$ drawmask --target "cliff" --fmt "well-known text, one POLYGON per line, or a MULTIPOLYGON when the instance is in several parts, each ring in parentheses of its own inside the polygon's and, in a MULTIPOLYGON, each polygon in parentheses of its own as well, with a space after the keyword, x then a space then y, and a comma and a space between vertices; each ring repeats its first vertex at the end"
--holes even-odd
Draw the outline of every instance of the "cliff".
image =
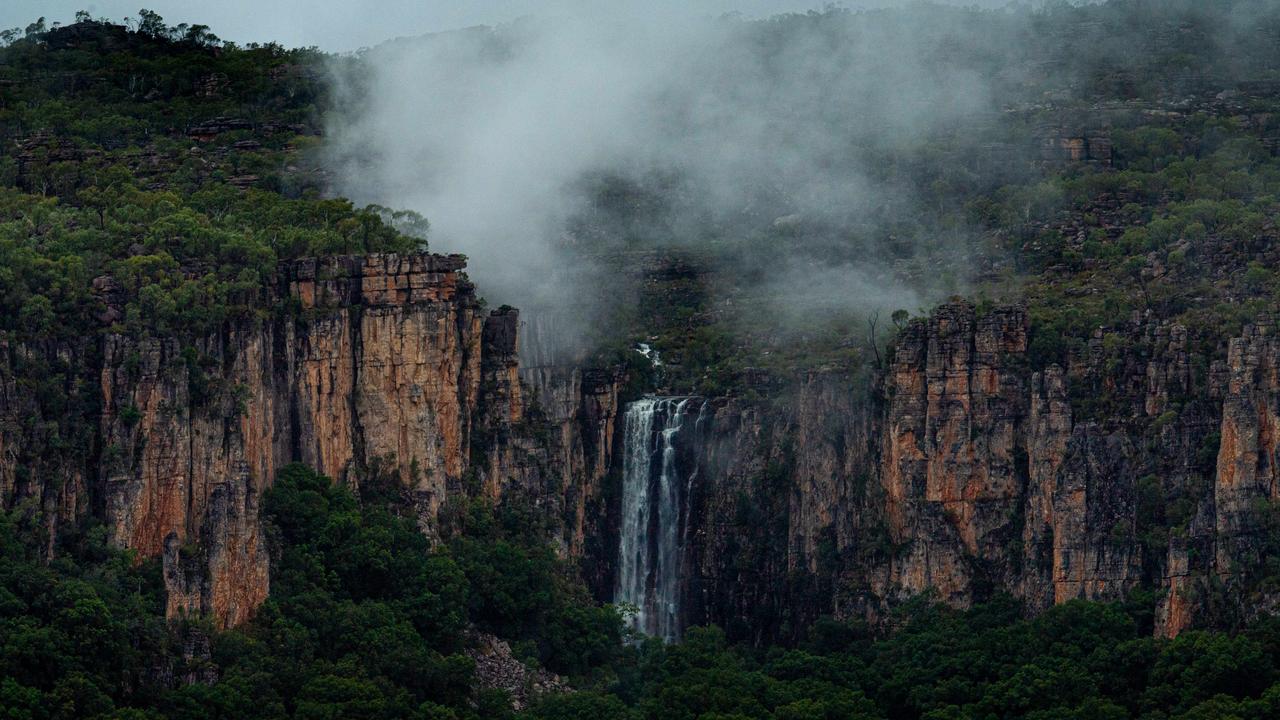
MULTIPOLYGON (((981 314, 958 302, 906 326, 881 371, 814 371, 760 402, 721 397, 696 404, 698 432, 679 442, 680 623, 715 622, 756 641, 796 636, 823 613, 881 621, 895 604, 923 593, 959 608, 1008 591, 1034 611, 1074 598, 1117 599, 1140 587, 1158 590, 1157 631, 1166 635, 1271 604, 1255 580, 1271 545, 1280 390, 1277 338, 1266 318, 1231 342, 1226 363, 1197 368, 1183 328, 1136 314, 1128 326, 1098 332, 1084 357, 1036 368, 1029 355, 1032 327, 1024 309, 1006 306, 981 314)), ((454 498, 521 499, 551 518, 565 556, 574 557, 601 598, 611 600, 617 564, 624 375, 618 370, 586 369, 583 353, 566 353, 555 315, 483 310, 457 256, 371 255, 283 263, 265 292, 278 310, 257 320, 229 323, 213 335, 186 340, 106 334, 74 343, 0 347, 0 502, 43 510, 51 538, 91 516, 102 519, 116 545, 162 561, 170 615, 205 614, 227 627, 248 619, 269 592, 270 550, 258 519, 259 502, 279 466, 300 460, 347 484, 388 478, 411 504, 424 533, 438 533, 441 507, 454 498)), ((103 323, 117 317, 113 284, 99 282, 103 323)))
MULTIPOLYGON (((169 614, 202 613, 229 627, 248 618, 269 592, 269 555, 258 519, 258 503, 279 466, 300 460, 339 481, 356 484, 375 475, 393 479, 412 504, 424 532, 435 533, 439 511, 450 494, 499 496, 518 490, 544 505, 567 506, 566 549, 582 548, 583 499, 608 462, 585 454, 606 442, 596 430, 584 443, 579 432, 602 422, 606 436, 616 393, 606 380, 588 386, 587 398, 579 402, 580 384, 569 389, 552 438, 526 419, 516 368, 518 313, 506 308, 486 314, 465 277, 463 257, 422 254, 327 258, 283 264, 270 288, 268 305, 290 308, 267 319, 230 324, 214 335, 187 341, 104 334, 99 345, 80 348, 5 347, 4 393, 0 402, 0 501, 10 508, 32 497, 40 502, 55 534, 58 520, 75 521, 93 509, 106 524, 116 545, 163 560, 169 614), (61 420, 21 368, 61 363, 63 391, 82 414, 61 420), (65 444, 57 428, 81 441, 72 451, 50 452, 65 444), (30 418, 45 412, 53 419, 41 423, 30 418), (580 405, 592 410, 578 423, 580 405)), ((110 293, 103 293, 103 318, 115 318, 110 293)))
POLYGON ((1075 598, 1116 600, 1141 587, 1157 591, 1156 632, 1169 636, 1195 624, 1217 625, 1274 603, 1255 583, 1271 546, 1270 504, 1276 496, 1277 349, 1275 337, 1265 320, 1232 342, 1226 367, 1193 368, 1183 328, 1136 315, 1128 326, 1099 331, 1088 356, 1068 366, 1034 367, 1028 355, 1029 319, 1021 307, 1002 307, 979 316, 971 304, 942 305, 929 318, 913 321, 902 333, 882 374, 810 373, 788 392, 764 402, 712 401, 705 446, 682 472, 699 477, 689 511, 683 615, 689 623, 716 622, 747 640, 797 637, 808 623, 823 613, 881 621, 895 604, 922 594, 961 608, 1003 592, 1019 597, 1032 612, 1075 598), (1098 405, 1102 387, 1114 405, 1098 405))

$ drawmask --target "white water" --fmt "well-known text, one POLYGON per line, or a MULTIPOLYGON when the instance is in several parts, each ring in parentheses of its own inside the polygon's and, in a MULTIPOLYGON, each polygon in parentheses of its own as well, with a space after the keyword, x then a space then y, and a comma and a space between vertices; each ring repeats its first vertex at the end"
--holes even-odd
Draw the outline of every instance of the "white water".
POLYGON ((661 360, 659 352, 646 343, 638 343, 636 347, 636 351, 649 360, 653 367, 659 367, 663 364, 661 360))
POLYGON ((683 426, 688 398, 650 398, 628 404, 624 424, 623 489, 618 576, 614 602, 632 605, 638 610, 629 622, 638 631, 670 641, 678 640, 680 633, 679 614, 680 565, 684 542, 680 529, 681 496, 689 493, 681 484, 676 456, 676 439, 683 426), (660 420, 663 426, 655 429, 655 420, 660 420), (659 463, 655 479, 654 460, 659 463))

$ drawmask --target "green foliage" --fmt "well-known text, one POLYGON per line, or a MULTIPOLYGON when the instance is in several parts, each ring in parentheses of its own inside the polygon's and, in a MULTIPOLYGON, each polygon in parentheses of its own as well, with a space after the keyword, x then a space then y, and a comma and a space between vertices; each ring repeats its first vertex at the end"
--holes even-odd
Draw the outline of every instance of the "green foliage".
POLYGON ((474 502, 467 507, 459 529, 449 544, 449 551, 466 577, 471 590, 467 606, 469 617, 480 629, 517 642, 530 650, 531 659, 559 673, 581 675, 609 662, 618 655, 623 634, 622 618, 612 607, 596 607, 580 584, 556 557, 536 512, 523 512, 517 502, 505 504, 497 514, 485 502, 474 502))
MULTIPOLYGON (((1276 711, 1280 692, 1269 625, 1238 636, 1189 632, 1172 641, 1152 638, 1148 599, 1127 607, 1072 601, 1031 620, 1022 619, 1020 607, 1005 599, 962 613, 920 603, 904 608, 895 633, 872 641, 859 629, 829 621, 815 626, 811 641, 804 648, 751 651, 726 644, 723 633, 713 628, 689 630, 682 646, 645 645, 637 669, 623 672, 614 692, 649 718, 976 718, 997 717, 1062 718, 1200 717, 1223 708, 1239 709, 1240 717, 1263 718, 1276 711)), ((533 713, 533 717, 570 717, 577 706, 557 699, 546 702, 564 715, 533 713)), ((581 706, 623 710, 593 693, 581 706)))
POLYGON ((304 150, 315 143, 306 134, 322 92, 318 54, 309 50, 286 51, 276 46, 222 47, 203 25, 167 27, 157 14, 144 12, 135 31, 89 19, 71 28, 38 30, 0 50, 0 137, 6 140, 0 159, 0 334, 42 340, 90 336, 107 330, 146 334, 198 336, 269 310, 264 289, 281 261, 317 255, 423 250, 428 224, 419 214, 373 206, 360 209, 343 199, 320 199, 304 150), (112 300, 122 305, 113 324, 103 325, 94 280, 102 275, 114 279, 123 292, 112 300), (245 191, 227 182, 234 177, 253 178, 245 191), (231 118, 235 123, 218 127, 216 118, 231 118), (197 130, 213 120, 214 130, 197 130))
POLYGON ((200 658, 183 657, 181 636, 201 626, 165 625, 162 587, 155 562, 134 567, 129 557, 105 547, 101 527, 82 538, 66 538, 57 561, 44 565, 38 515, 0 514, 0 707, 12 713, 26 707, 36 718, 107 718, 127 708, 165 718, 492 718, 483 708, 506 706, 506 696, 490 694, 476 706, 473 662, 464 652, 473 628, 497 630, 532 647, 530 660, 566 672, 584 673, 624 655, 621 618, 612 609, 594 604, 567 574, 541 537, 508 537, 507 530, 529 530, 507 513, 497 516, 480 505, 473 510, 477 536, 456 538, 449 546, 434 548, 394 499, 356 496, 351 490, 296 464, 284 468, 261 502, 267 533, 276 550, 270 596, 251 623, 235 631, 214 634, 208 665, 216 681, 169 684, 157 667, 177 676, 199 666, 200 658))
POLYGON ((264 307, 262 289, 275 273, 277 262, 304 256, 391 251, 406 252, 421 248, 421 241, 401 234, 383 222, 377 209, 358 210, 345 200, 288 199, 276 193, 209 188, 186 196, 141 190, 119 182, 112 190, 117 199, 107 208, 81 208, 0 188, 0 330, 26 338, 69 337, 108 330, 95 321, 93 278, 109 274, 123 290, 123 315, 118 324, 128 332, 199 336, 230 320, 251 318, 264 307))
POLYGON ((24 507, 9 513, 0 512, 0 679, 0 711, 14 718, 107 717, 129 695, 137 692, 150 658, 167 652, 169 639, 163 620, 163 590, 157 563, 135 566, 125 554, 108 548, 102 527, 93 528, 82 536, 64 538, 66 555, 45 563, 42 539, 43 520, 24 507))
POLYGON ((619 699, 613 696, 588 691, 564 695, 552 695, 543 699, 534 706, 526 716, 532 720, 598 720, 604 718, 623 720, 640 720, 643 716, 637 711, 630 708, 619 699))
MULTIPOLYGON (((517 508, 494 511, 480 502, 465 508, 450 541, 434 548, 392 496, 377 492, 362 497, 299 465, 285 467, 262 501, 269 541, 278 551, 270 597, 252 622, 238 630, 213 634, 209 657, 184 655, 182 637, 212 631, 192 624, 165 625, 158 569, 108 549, 101 528, 62 542, 58 561, 44 564, 39 516, 0 514, 0 699, 9 718, 483 718, 512 716, 503 693, 477 690, 466 648, 471 627, 498 632, 529 652, 528 660, 575 674, 583 692, 543 696, 519 716, 533 720, 711 718, 795 719, 1001 717, 1051 718, 1270 717, 1280 710, 1280 642, 1275 620, 1265 620, 1237 635, 1189 630, 1172 641, 1153 638, 1149 594, 1122 606, 1072 601, 1027 621, 1017 603, 1003 598, 962 613, 918 601, 900 608, 892 635, 872 636, 864 626, 823 619, 812 627, 806 641, 793 648, 734 646, 718 628, 690 628, 681 644, 623 645, 620 617, 583 596, 547 548, 535 515, 517 508), (209 681, 168 683, 162 677, 211 673, 209 681)), ((1153 487, 1139 491, 1140 514, 1158 513, 1153 487)))

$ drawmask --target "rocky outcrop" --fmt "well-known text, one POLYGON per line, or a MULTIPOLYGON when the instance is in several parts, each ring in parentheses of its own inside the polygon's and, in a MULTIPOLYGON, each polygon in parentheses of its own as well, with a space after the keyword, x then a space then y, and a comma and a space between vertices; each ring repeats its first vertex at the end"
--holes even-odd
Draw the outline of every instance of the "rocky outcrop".
MULTIPOLYGON (((1075 598, 1116 599, 1141 586, 1160 591, 1155 630, 1170 635, 1216 616, 1222 592, 1248 593, 1261 559, 1271 553, 1280 399, 1280 346, 1266 317, 1231 342, 1226 362, 1208 366, 1189 351, 1185 329, 1138 314, 1124 327, 1102 330, 1066 365, 1036 366, 1028 355, 1033 333, 1025 310, 1007 306, 980 314, 969 304, 953 302, 904 328, 882 372, 812 372, 789 383, 771 383, 765 400, 714 398, 698 404, 696 446, 680 447, 681 622, 719 622, 739 637, 761 640, 794 637, 823 613, 881 620, 894 605, 922 593, 959 607, 1008 591, 1034 611, 1075 598)), ((269 591, 270 560, 257 515, 261 499, 279 466, 298 460, 352 485, 375 475, 393 480, 412 503, 423 531, 435 534, 443 505, 458 496, 527 502, 554 522, 564 556, 578 559, 585 578, 604 600, 613 593, 619 522, 619 438, 626 377, 617 370, 590 369, 553 314, 482 309, 458 256, 376 254, 283 264, 263 292, 271 317, 237 321, 199 338, 141 338, 111 333, 70 346, 0 345, 0 503, 41 512, 51 538, 92 512, 104 520, 116 544, 162 560, 171 616, 201 614, 229 626, 248 619, 269 591)), ((118 321, 120 288, 105 278, 96 284, 104 328, 118 321)))
POLYGON ((298 459, 341 481, 356 482, 361 473, 380 472, 395 476, 416 504, 421 524, 429 531, 451 481, 460 480, 468 465, 468 431, 478 402, 484 318, 457 257, 383 255, 296 262, 281 268, 278 288, 299 307, 298 313, 275 321, 241 324, 182 348, 176 339, 134 339, 113 334, 105 337, 101 376, 102 407, 99 432, 103 449, 98 468, 107 519, 119 544, 164 559, 171 614, 200 611, 229 626, 245 620, 268 593, 268 559, 259 542, 257 502, 280 465, 298 459))
POLYGON ((1117 600, 1139 583, 1142 569, 1133 530, 1135 523, 1135 477, 1140 463, 1134 460, 1135 450, 1125 433, 1109 433, 1094 425, 1084 424, 1074 429, 1063 464, 1055 479, 1052 578, 1055 604, 1076 598, 1117 600))
POLYGON ((611 587, 611 554, 616 531, 616 517, 612 517, 605 499, 607 477, 614 468, 614 446, 619 427, 621 410, 620 395, 626 378, 618 368, 593 367, 588 360, 587 351, 574 329, 576 321, 563 312, 536 310, 521 317, 518 338, 518 379, 525 390, 526 422, 541 428, 543 449, 523 466, 548 476, 541 486, 558 486, 562 489, 549 497, 555 504, 547 509, 562 521, 562 553, 583 559, 583 571, 592 587, 611 587))
POLYGON ((688 623, 718 622, 744 640, 794 637, 809 620, 825 613, 879 620, 897 603, 922 594, 961 608, 1003 591, 1022 598, 1031 612, 1076 598, 1116 601, 1141 586, 1157 590, 1156 632, 1170 636, 1197 623, 1219 621, 1212 588, 1224 586, 1239 599, 1264 556, 1274 552, 1267 534, 1274 500, 1280 349, 1268 323, 1248 328, 1232 345, 1224 368, 1196 367, 1184 328, 1136 314, 1128 326, 1099 331, 1086 354, 1067 366, 1034 367, 1028 355, 1031 327, 1025 310, 1010 306, 979 315, 971 305, 956 302, 912 323, 900 335, 884 373, 870 378, 837 371, 811 374, 764 402, 711 401, 703 446, 679 473, 693 478, 682 614, 688 623))
MULTIPOLYGON (((882 377, 835 372, 809 374, 788 394, 765 403, 716 403, 698 476, 702 485, 693 509, 695 576, 690 577, 689 619, 724 623, 732 629, 739 618, 763 637, 800 633, 807 622, 824 613, 878 618, 894 603, 925 592, 954 605, 968 605, 996 583, 1011 587, 1021 582, 1021 545, 1030 468, 1026 429, 1038 425, 1043 434, 1070 430, 1070 416, 1047 417, 1050 409, 1037 406, 1032 420, 1032 378, 1026 370, 1028 320, 1022 309, 1010 308, 977 318, 971 306, 953 304, 906 328, 882 377)), ((1053 517, 1054 491, 1039 498, 1038 517, 1053 517)), ((1045 457, 1037 472, 1056 476, 1053 459, 1045 457)))
POLYGON ((286 338, 285 352, 294 347, 292 379, 296 406, 291 411, 300 426, 293 436, 300 460, 333 477, 348 480, 356 467, 373 468, 395 475, 412 496, 422 527, 428 528, 443 501, 450 482, 460 482, 469 464, 469 433, 479 400, 484 319, 471 286, 461 275, 463 258, 422 255, 338 259, 292 266, 288 292, 302 304, 303 316, 294 338, 286 338))
POLYGON ((1027 345, 1027 321, 1020 309, 991 313, 979 321, 967 306, 943 306, 927 321, 910 325, 899 342, 888 374, 881 482, 886 496, 885 512, 892 542, 905 550, 893 559, 890 575, 894 591, 914 594, 932 589, 942 600, 956 604, 972 602, 974 568, 969 559, 981 559, 994 579, 1008 578, 1011 533, 1020 515, 1026 470, 1019 432, 1028 412, 1027 380, 1019 365, 1027 345))
POLYGON ((685 567, 691 568, 684 604, 686 621, 693 623, 717 622, 739 635, 759 640, 796 634, 818 615, 832 610, 824 601, 833 599, 833 581, 842 574, 841 557, 859 550, 858 543, 868 530, 864 512, 875 492, 870 488, 872 405, 860 401, 867 396, 869 379, 840 373, 814 373, 803 378, 790 394, 762 403, 731 400, 707 403, 698 420, 703 446, 695 468, 680 471, 691 484, 685 567))
MULTIPOLYGON (((264 302, 286 308, 270 319, 234 322, 211 336, 181 340, 104 334, 99 352, 85 353, 72 377, 96 380, 96 407, 85 410, 92 437, 54 478, 47 473, 32 479, 29 471, 58 458, 57 453, 24 454, 21 449, 48 426, 23 422, 38 402, 18 370, 5 371, 0 418, 0 497, 7 507, 35 495, 52 517, 76 517, 88 487, 117 545, 163 561, 170 616, 199 613, 226 627, 246 620, 269 592, 269 559, 258 520, 259 501, 281 465, 301 461, 342 482, 356 484, 375 474, 394 479, 413 504, 424 532, 435 533, 439 511, 450 495, 483 493, 496 501, 509 492, 526 496, 566 516, 566 551, 581 551, 585 510, 581 498, 600 492, 590 485, 607 471, 617 382, 578 383, 549 433, 544 423, 528 421, 517 369, 519 314, 508 307, 486 314, 463 272, 463 257, 421 254, 326 258, 282 264, 264 302)), ((37 353, 48 364, 47 349, 10 348, 9 363, 37 353)), ((113 294, 103 290, 105 322, 120 317, 110 306, 113 294)))
POLYGON ((544 669, 531 669, 514 656, 507 642, 489 634, 476 634, 466 652, 475 664, 475 677, 478 689, 505 691, 508 695, 513 710, 519 711, 524 709, 541 695, 571 691, 569 685, 558 676, 544 669))
POLYGON ((1108 132, 1104 130, 1086 130, 1062 128, 1047 128, 1043 131, 1041 143, 1041 157, 1044 161, 1058 163, 1068 162, 1075 163, 1093 163, 1110 166, 1113 160, 1113 143, 1108 132))
POLYGON ((1229 375, 1224 399, 1214 495, 1217 543, 1215 566, 1220 575, 1229 576, 1244 570, 1235 565, 1254 566, 1261 560, 1258 537, 1260 526, 1258 515, 1267 503, 1280 497, 1280 489, 1277 485, 1277 449, 1280 438, 1280 344, 1266 326, 1252 326, 1244 337, 1232 339, 1227 362, 1229 375))

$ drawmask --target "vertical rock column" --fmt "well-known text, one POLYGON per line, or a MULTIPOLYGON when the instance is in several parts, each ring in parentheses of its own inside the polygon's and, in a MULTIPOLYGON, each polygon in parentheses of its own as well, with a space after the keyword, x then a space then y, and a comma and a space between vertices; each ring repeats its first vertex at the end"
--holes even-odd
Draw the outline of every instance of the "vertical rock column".
POLYGON ((1224 399, 1214 498, 1216 513, 1217 548, 1214 562, 1216 574, 1228 579, 1244 569, 1257 566, 1261 559, 1262 513, 1280 494, 1277 484, 1277 447, 1280 442, 1280 344, 1266 323, 1247 327, 1243 336, 1232 340, 1229 345, 1227 386, 1224 399))
POLYGON ((101 417, 102 454, 99 464, 108 516, 117 544, 137 550, 141 556, 164 556, 169 614, 205 612, 227 626, 246 620, 268 592, 268 559, 259 542, 258 502, 285 450, 277 441, 277 402, 280 395, 271 360, 272 326, 248 323, 194 345, 215 371, 215 378, 192 378, 205 370, 191 365, 174 340, 135 340, 118 335, 106 338, 102 376, 103 410, 101 417), (193 386, 206 396, 192 397, 193 386))
POLYGON ((891 540, 898 550, 884 592, 913 594, 931 590, 946 602, 963 605, 971 601, 974 560, 982 560, 993 579, 1003 579, 1010 571, 1007 547, 1020 510, 1025 470, 1014 461, 1020 456, 1020 433, 1027 406, 1025 372, 1019 362, 1026 349, 1027 317, 1019 308, 1001 308, 977 321, 972 305, 954 304, 939 307, 927 321, 914 321, 901 336, 885 388, 888 394, 881 473, 891 540))
POLYGON ((451 482, 458 483, 467 471, 469 436, 480 384, 482 314, 471 285, 459 276, 465 261, 459 256, 411 255, 373 255, 362 257, 342 257, 296 263, 289 268, 289 291, 303 309, 297 324, 297 353, 292 374, 295 424, 293 444, 302 460, 332 477, 352 481, 356 469, 393 476, 412 494, 423 529, 431 528, 451 482))

